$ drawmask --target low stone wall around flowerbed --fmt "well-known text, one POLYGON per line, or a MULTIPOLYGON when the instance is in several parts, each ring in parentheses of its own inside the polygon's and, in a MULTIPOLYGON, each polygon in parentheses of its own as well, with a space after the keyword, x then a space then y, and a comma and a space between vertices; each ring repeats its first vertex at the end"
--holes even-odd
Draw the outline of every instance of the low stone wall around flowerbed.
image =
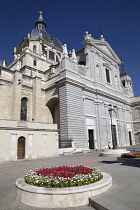
POLYGON ((127 158, 117 157, 117 162, 121 163, 126 162, 139 162, 140 164, 140 158, 127 158))
POLYGON ((30 206, 38 207, 43 208, 61 208, 72 207, 81 206, 89 204, 89 198, 93 196, 95 196, 104 192, 108 190, 112 185, 112 177, 108 174, 104 172, 102 172, 103 178, 99 181, 92 184, 75 187, 61 188, 53 188, 39 187, 31 185, 25 183, 24 178, 19 178, 16 182, 16 199, 22 203, 26 204, 30 206))

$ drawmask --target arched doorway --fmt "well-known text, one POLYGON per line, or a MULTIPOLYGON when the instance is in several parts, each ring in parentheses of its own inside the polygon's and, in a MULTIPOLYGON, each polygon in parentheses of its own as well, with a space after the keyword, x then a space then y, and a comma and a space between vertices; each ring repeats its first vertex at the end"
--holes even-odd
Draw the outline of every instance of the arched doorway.
MULTIPOLYGON (((53 98, 51 99, 46 103, 48 104, 46 104, 49 109, 50 113, 51 123, 57 124, 58 134, 60 134, 60 114, 59 99, 57 98, 53 98)), ((58 142, 59 140, 59 146, 60 144, 60 138, 59 138, 58 142)))
POLYGON ((25 157, 25 138, 24 137, 20 137, 18 140, 17 154, 17 159, 24 159, 25 157))
POLYGON ((58 128, 59 131, 60 127, 60 119, 59 104, 59 99, 57 98, 54 98, 50 99, 47 103, 47 107, 49 108, 52 119, 52 123, 53 123, 57 124, 58 128))
POLYGON ((112 141, 113 149, 117 149, 118 145, 117 132, 117 126, 116 122, 117 116, 117 107, 109 105, 111 106, 108 107, 110 107, 108 111, 109 111, 110 118, 111 122, 111 133, 112 141))

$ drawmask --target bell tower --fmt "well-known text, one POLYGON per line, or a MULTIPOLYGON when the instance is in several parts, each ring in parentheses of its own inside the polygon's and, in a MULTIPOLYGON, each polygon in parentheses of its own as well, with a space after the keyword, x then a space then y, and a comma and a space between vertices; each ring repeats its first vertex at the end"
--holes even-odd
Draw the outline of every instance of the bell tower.
POLYGON ((124 91, 124 93, 132 97, 133 95, 134 97, 134 94, 132 84, 132 80, 128 73, 127 73, 126 69, 124 65, 124 63, 125 62, 121 61, 121 71, 120 76, 122 87, 124 91))

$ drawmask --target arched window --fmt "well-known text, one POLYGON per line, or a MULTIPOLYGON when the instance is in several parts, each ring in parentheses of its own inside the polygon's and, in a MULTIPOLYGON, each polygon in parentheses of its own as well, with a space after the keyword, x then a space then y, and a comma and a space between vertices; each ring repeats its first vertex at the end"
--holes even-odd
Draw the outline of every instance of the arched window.
POLYGON ((33 66, 36 66, 37 65, 37 61, 35 60, 33 60, 33 66))
POLYGON ((36 45, 34 45, 33 48, 33 52, 36 53, 36 45))
POLYGON ((20 120, 23 121, 27 121, 27 98, 22 98, 21 101, 21 109, 20 120))
POLYGON ((99 64, 96 64, 96 69, 98 77, 100 73, 99 68, 99 64))
POLYGON ((80 65, 85 65, 85 62, 84 61, 80 61, 79 64, 80 65))
POLYGON ((49 59, 54 60, 54 52, 50 51, 49 52, 49 59))
POLYGON ((125 80, 123 80, 122 83, 122 84, 125 88, 126 85, 125 80))

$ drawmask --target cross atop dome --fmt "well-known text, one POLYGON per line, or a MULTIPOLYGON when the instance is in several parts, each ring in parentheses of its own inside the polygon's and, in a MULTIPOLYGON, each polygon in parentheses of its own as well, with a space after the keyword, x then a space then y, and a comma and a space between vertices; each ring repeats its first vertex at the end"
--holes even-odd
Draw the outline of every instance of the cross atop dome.
POLYGON ((40 14, 39 19, 39 20, 43 20, 42 13, 43 13, 42 10, 39 10, 38 13, 40 14))

